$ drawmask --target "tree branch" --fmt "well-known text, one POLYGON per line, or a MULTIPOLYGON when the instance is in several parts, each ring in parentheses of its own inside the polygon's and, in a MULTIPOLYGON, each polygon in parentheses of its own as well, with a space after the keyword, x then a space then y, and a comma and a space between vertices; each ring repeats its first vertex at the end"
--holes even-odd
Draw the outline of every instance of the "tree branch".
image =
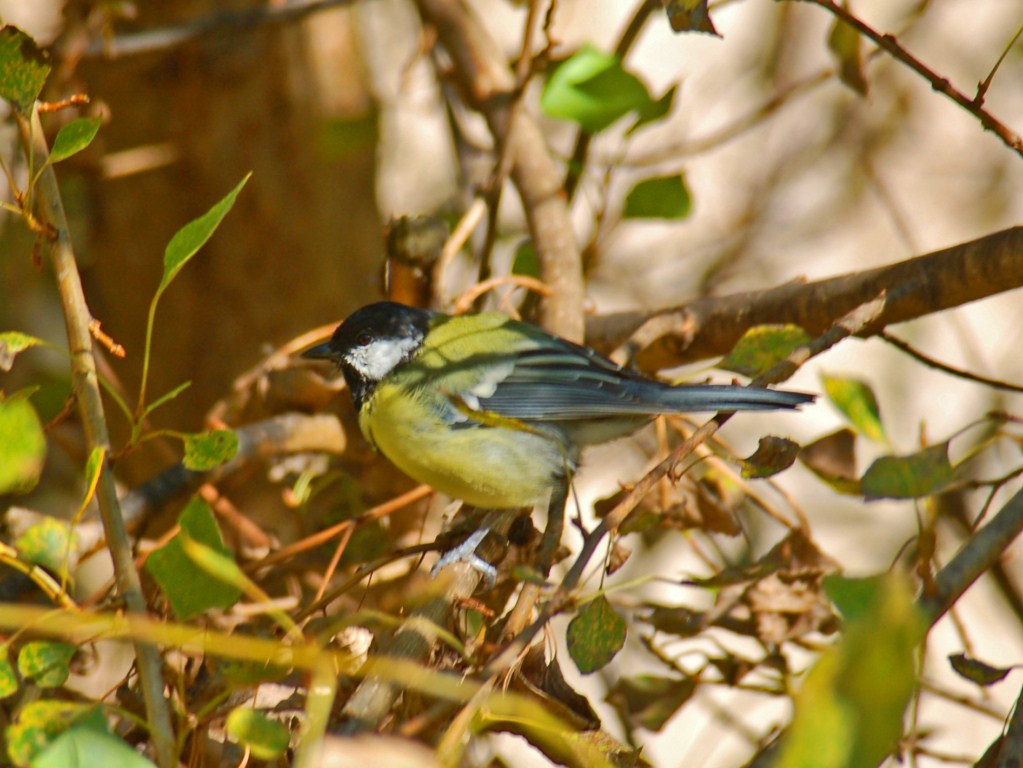
POLYGON ((887 289, 890 297, 877 321, 857 335, 868 336, 885 326, 914 319, 1023 286, 1023 227, 1015 227, 969 242, 887 266, 810 283, 799 280, 766 290, 697 299, 691 303, 650 313, 637 311, 592 317, 587 322, 587 342, 603 350, 612 350, 625 345, 625 351, 642 370, 658 370, 727 353, 747 329, 761 324, 788 323, 799 325, 811 335, 821 334, 834 319, 887 289))
MULTIPOLYGON (((67 329, 73 387, 88 448, 92 451, 100 448, 109 456, 110 442, 98 380, 89 325, 92 318, 86 302, 61 196, 53 166, 45 165, 35 188, 41 218, 51 226, 54 234, 48 246, 67 329)), ((104 462, 95 493, 113 562, 117 588, 129 612, 145 616, 147 609, 116 492, 115 480, 108 464, 104 462)), ((161 657, 156 645, 139 640, 134 642, 136 661, 153 745, 160 768, 173 768, 178 763, 174 732, 164 691, 161 657)), ((45 163, 49 153, 42 125, 36 112, 29 118, 15 111, 22 143, 27 154, 31 153, 40 164, 45 163)))
POLYGON ((552 157, 538 122, 523 109, 514 110, 516 80, 497 43, 488 33, 473 10, 460 0, 418 0, 417 5, 424 20, 436 29, 438 36, 454 63, 455 72, 467 101, 484 115, 499 146, 505 146, 512 161, 510 176, 521 197, 536 252, 540 261, 541 277, 552 293, 543 303, 542 322, 548 330, 573 340, 581 340, 583 331, 583 297, 582 260, 564 193, 559 166, 552 157))

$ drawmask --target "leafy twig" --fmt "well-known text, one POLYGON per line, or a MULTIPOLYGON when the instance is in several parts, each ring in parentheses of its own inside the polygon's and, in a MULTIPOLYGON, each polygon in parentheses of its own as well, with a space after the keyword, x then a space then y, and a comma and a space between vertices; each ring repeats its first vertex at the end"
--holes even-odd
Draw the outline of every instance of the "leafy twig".
MULTIPOLYGON (((98 379, 89 325, 92 318, 86 303, 61 197, 53 167, 46 165, 40 175, 36 192, 41 216, 53 227, 55 234, 49 249, 66 322, 70 353, 73 386, 88 447, 109 452, 110 443, 98 379)), ((147 609, 117 496, 114 476, 106 463, 100 474, 96 495, 113 563, 118 589, 130 613, 146 615, 147 609)), ((134 643, 137 665, 155 752, 160 768, 172 768, 177 765, 174 735, 162 677, 162 660, 156 645, 139 640, 134 643)), ((26 152, 46 159, 48 152, 42 125, 36 112, 30 118, 16 112, 21 140, 26 152)))
POLYGON ((801 0, 817 5, 831 13, 843 22, 854 28, 896 59, 906 65, 929 82, 933 90, 945 95, 965 110, 976 117, 984 128, 999 137, 1011 149, 1023 157, 1023 138, 1016 134, 982 107, 986 88, 982 83, 975 98, 971 98, 954 87, 949 80, 928 67, 902 47, 895 36, 891 34, 883 34, 875 30, 845 8, 832 0, 801 0))

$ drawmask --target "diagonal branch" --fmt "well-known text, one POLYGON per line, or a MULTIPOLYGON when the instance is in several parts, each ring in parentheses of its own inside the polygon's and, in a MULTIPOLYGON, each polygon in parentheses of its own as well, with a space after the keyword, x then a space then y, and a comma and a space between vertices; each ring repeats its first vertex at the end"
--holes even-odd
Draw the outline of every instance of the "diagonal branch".
POLYGON ((623 346, 642 370, 658 370, 727 353, 747 329, 761 324, 788 323, 799 325, 811 335, 818 335, 831 325, 832 320, 886 290, 890 297, 877 321, 857 335, 868 336, 885 326, 925 316, 1023 286, 1023 227, 1015 227, 966 243, 890 265, 810 283, 798 280, 765 290, 701 298, 687 304, 650 313, 635 311, 594 317, 588 320, 587 342, 605 351, 623 346))
POLYGON ((538 122, 524 109, 514 109, 516 78, 500 51, 500 47, 483 26, 473 8, 460 0, 417 0, 424 20, 435 28, 440 41, 453 61, 455 73, 467 101, 484 115, 498 145, 504 147, 512 161, 510 176, 521 197, 534 246, 540 261, 542 279, 552 293, 544 302, 542 321, 547 329, 572 340, 581 341, 583 329, 583 297, 582 260, 562 185, 561 169, 551 155, 538 122))

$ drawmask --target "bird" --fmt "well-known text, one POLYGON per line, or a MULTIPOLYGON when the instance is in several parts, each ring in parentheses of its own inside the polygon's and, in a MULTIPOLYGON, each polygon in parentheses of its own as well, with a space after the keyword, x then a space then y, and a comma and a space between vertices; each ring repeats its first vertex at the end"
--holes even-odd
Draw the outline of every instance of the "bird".
POLYGON ((549 514, 562 514, 569 487, 585 447, 629 435, 661 413, 791 409, 814 400, 813 394, 728 385, 672 385, 619 365, 590 348, 556 336, 530 324, 493 312, 453 316, 384 300, 358 309, 340 324, 328 341, 302 352, 304 358, 335 362, 346 381, 364 437, 405 474, 469 505, 492 510, 533 507, 549 502, 549 514))

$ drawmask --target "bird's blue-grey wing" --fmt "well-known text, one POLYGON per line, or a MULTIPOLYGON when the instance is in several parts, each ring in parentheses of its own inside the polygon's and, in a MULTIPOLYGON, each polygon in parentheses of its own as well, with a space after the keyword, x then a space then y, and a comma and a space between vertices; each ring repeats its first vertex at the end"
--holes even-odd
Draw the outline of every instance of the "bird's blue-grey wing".
POLYGON ((812 396, 799 393, 724 385, 673 386, 650 379, 623 368, 591 350, 560 340, 556 342, 520 352, 502 373, 500 380, 492 380, 469 405, 474 409, 492 412, 515 419, 558 422, 616 417, 647 416, 669 412, 790 408, 812 400, 812 396))

